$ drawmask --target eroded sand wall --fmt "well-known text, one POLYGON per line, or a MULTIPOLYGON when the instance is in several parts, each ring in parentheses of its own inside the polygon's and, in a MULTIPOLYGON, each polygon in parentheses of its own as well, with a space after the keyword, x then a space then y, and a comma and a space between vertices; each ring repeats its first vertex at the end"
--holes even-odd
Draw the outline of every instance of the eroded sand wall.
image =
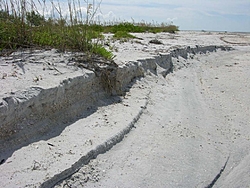
POLYGON ((15 133, 26 128, 32 129, 32 125, 41 120, 53 116, 55 113, 65 109, 77 103, 81 102, 81 106, 76 108, 74 113, 74 109, 71 110, 71 116, 77 115, 77 111, 83 110, 94 103, 98 98, 102 98, 108 96, 103 90, 99 82, 99 80, 94 73, 89 73, 83 76, 79 76, 63 80, 57 87, 47 89, 43 89, 39 87, 32 87, 25 91, 18 91, 7 97, 3 98, 0 106, 1 138, 10 136, 15 133))
MULTIPOLYGON (((54 116, 54 114, 73 106, 76 105, 76 107, 71 110, 70 116, 76 116, 79 110, 86 110, 89 106, 94 105, 95 102, 108 96, 105 92, 100 82, 100 80, 93 72, 89 72, 85 75, 66 79, 60 83, 57 87, 47 89, 43 89, 38 87, 33 87, 26 91, 20 91, 10 95, 10 96, 3 98, 0 104, 0 125, 1 129, 0 134, 1 138, 8 138, 17 132, 24 129, 37 129, 32 131, 34 135, 40 131, 38 127, 32 127, 33 124, 45 118, 49 118, 54 116), (81 103, 82 104, 77 106, 77 104, 81 103)), ((115 90, 119 90, 123 91, 132 80, 137 77, 140 77, 149 72, 156 75, 161 74, 163 77, 173 70, 173 63, 172 58, 177 58, 180 56, 186 59, 189 53, 195 54, 198 53, 203 53, 215 51, 218 49, 225 50, 229 50, 230 48, 219 46, 197 46, 193 47, 189 47, 178 49, 174 49, 165 54, 160 54, 151 58, 141 59, 123 65, 118 68, 116 80, 117 82, 115 90)))

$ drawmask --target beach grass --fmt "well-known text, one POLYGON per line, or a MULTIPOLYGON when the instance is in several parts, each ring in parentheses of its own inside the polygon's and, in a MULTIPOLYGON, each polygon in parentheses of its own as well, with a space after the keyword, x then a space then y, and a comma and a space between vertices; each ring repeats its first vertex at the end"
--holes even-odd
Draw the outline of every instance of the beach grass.
POLYGON ((113 57, 112 53, 103 47, 100 42, 104 37, 102 33, 114 33, 114 38, 118 39, 123 38, 134 38, 134 36, 128 33, 147 32, 154 32, 152 33, 165 32, 174 33, 179 30, 177 26, 167 24, 155 25, 143 23, 131 23, 127 22, 121 23, 97 23, 94 19, 97 11, 100 7, 100 4, 96 3, 94 0, 90 2, 86 0, 81 4, 80 0, 68 0, 68 17, 63 16, 61 7, 59 3, 57 4, 51 0, 0 0, 0 50, 2 55, 5 50, 15 50, 19 48, 56 48, 62 51, 69 50, 86 52, 87 53, 95 53, 109 59, 113 57), (52 9, 52 13, 51 16, 45 16, 44 11, 49 5, 52 9), (81 12, 81 7, 86 6, 86 12, 81 12), (41 10, 38 10, 37 5, 39 5, 41 10))
POLYGON ((115 34, 113 36, 113 38, 118 39, 131 39, 129 38, 133 39, 131 38, 137 38, 135 36, 131 34, 126 31, 119 31, 115 32, 115 34))

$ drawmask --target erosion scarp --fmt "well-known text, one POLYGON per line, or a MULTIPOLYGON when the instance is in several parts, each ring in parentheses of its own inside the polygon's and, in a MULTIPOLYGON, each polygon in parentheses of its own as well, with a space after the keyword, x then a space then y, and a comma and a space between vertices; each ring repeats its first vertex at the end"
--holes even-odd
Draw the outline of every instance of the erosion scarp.
MULTIPOLYGON (((71 61, 69 55, 65 65, 61 65, 62 70, 55 66, 52 71, 58 73, 60 78, 55 81, 52 76, 53 85, 47 85, 46 81, 49 81, 38 76, 36 82, 40 79, 39 85, 30 87, 29 86, 24 90, 12 91, 4 93, 0 105, 0 132, 1 138, 0 159, 3 161, 0 167, 2 172, 1 177, 4 183, 4 187, 16 185, 21 186, 35 186, 50 187, 75 172, 83 165, 96 156, 109 150, 112 146, 121 141, 124 136, 132 129, 135 122, 139 119, 141 114, 147 105, 147 95, 151 90, 139 84, 132 85, 139 79, 148 74, 152 74, 165 77, 170 72, 174 70, 173 60, 180 57, 187 59, 191 54, 212 52, 218 50, 231 50, 230 47, 210 45, 212 46, 206 46, 186 47, 178 49, 173 49, 167 53, 163 53, 147 58, 129 62, 119 66, 115 66, 111 69, 105 68, 99 70, 99 74, 88 67, 74 71, 67 75, 63 72, 71 61), (133 108, 126 104, 126 100, 132 100, 133 108), (110 108, 107 114, 101 112, 104 107, 110 108), (117 120, 110 125, 109 119, 112 117, 117 120), (140 97, 132 96, 135 91, 140 93, 140 97), (61 137, 65 137, 66 143, 62 143, 61 137), (108 91, 104 89, 107 88, 103 83, 108 83, 108 91), (122 110, 122 114, 116 113, 122 110), (103 135, 98 135, 101 131, 103 135)), ((20 60, 18 62, 28 66, 32 52, 27 57, 20 60)), ((39 68, 42 68, 44 63, 40 63, 39 68)), ((71 65, 70 70, 74 70, 71 65)), ((17 65, 12 62, 12 65, 17 65)), ((54 66, 52 62, 50 65, 54 66)))

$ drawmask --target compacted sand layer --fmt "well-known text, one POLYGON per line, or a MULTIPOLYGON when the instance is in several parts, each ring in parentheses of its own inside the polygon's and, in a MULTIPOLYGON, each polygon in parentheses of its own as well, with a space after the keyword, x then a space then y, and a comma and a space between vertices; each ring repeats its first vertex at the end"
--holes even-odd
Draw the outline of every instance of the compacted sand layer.
POLYGON ((0 106, 1 129, 0 180, 2 187, 145 187, 249 187, 249 150, 250 144, 249 93, 250 57, 249 36, 245 34, 237 34, 198 32, 180 32, 176 34, 135 34, 138 38, 124 43, 113 41, 108 34, 104 43, 116 50, 115 62, 119 65, 115 79, 120 82, 119 89, 123 90, 123 96, 108 96, 95 74, 91 71, 75 67, 74 53, 60 53, 55 50, 23 51, 14 53, 8 57, 1 57, 0 82, 0 95, 2 99, 0 106), (149 43, 153 38, 163 42, 160 45, 149 43))

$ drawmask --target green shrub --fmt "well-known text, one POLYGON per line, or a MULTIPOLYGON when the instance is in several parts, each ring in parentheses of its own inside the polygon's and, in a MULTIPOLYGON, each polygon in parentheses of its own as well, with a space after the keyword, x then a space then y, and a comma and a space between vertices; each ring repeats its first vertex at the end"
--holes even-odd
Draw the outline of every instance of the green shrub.
POLYGON ((105 49, 103 46, 99 45, 93 45, 92 48, 93 52, 96 54, 100 55, 105 58, 108 59, 113 59, 114 57, 113 53, 105 49))
POLYGON ((114 35, 113 37, 117 39, 123 39, 136 38, 136 37, 130 34, 126 31, 117 31, 114 35))
POLYGON ((165 32, 174 33, 178 31, 179 31, 179 27, 174 25, 170 25, 162 28, 162 32, 165 32))
POLYGON ((98 33, 104 32, 104 27, 101 25, 94 24, 89 26, 91 31, 94 31, 98 33))
POLYGON ((52 31, 38 31, 34 32, 32 37, 33 41, 33 43, 39 46, 49 46, 59 48, 63 41, 62 36, 59 35, 61 34, 50 32, 52 31))
POLYGON ((118 31, 131 32, 138 33, 146 31, 142 28, 144 27, 140 27, 135 25, 131 23, 125 22, 126 23, 121 23, 117 25, 114 25, 111 30, 112 33, 117 33, 118 31))

